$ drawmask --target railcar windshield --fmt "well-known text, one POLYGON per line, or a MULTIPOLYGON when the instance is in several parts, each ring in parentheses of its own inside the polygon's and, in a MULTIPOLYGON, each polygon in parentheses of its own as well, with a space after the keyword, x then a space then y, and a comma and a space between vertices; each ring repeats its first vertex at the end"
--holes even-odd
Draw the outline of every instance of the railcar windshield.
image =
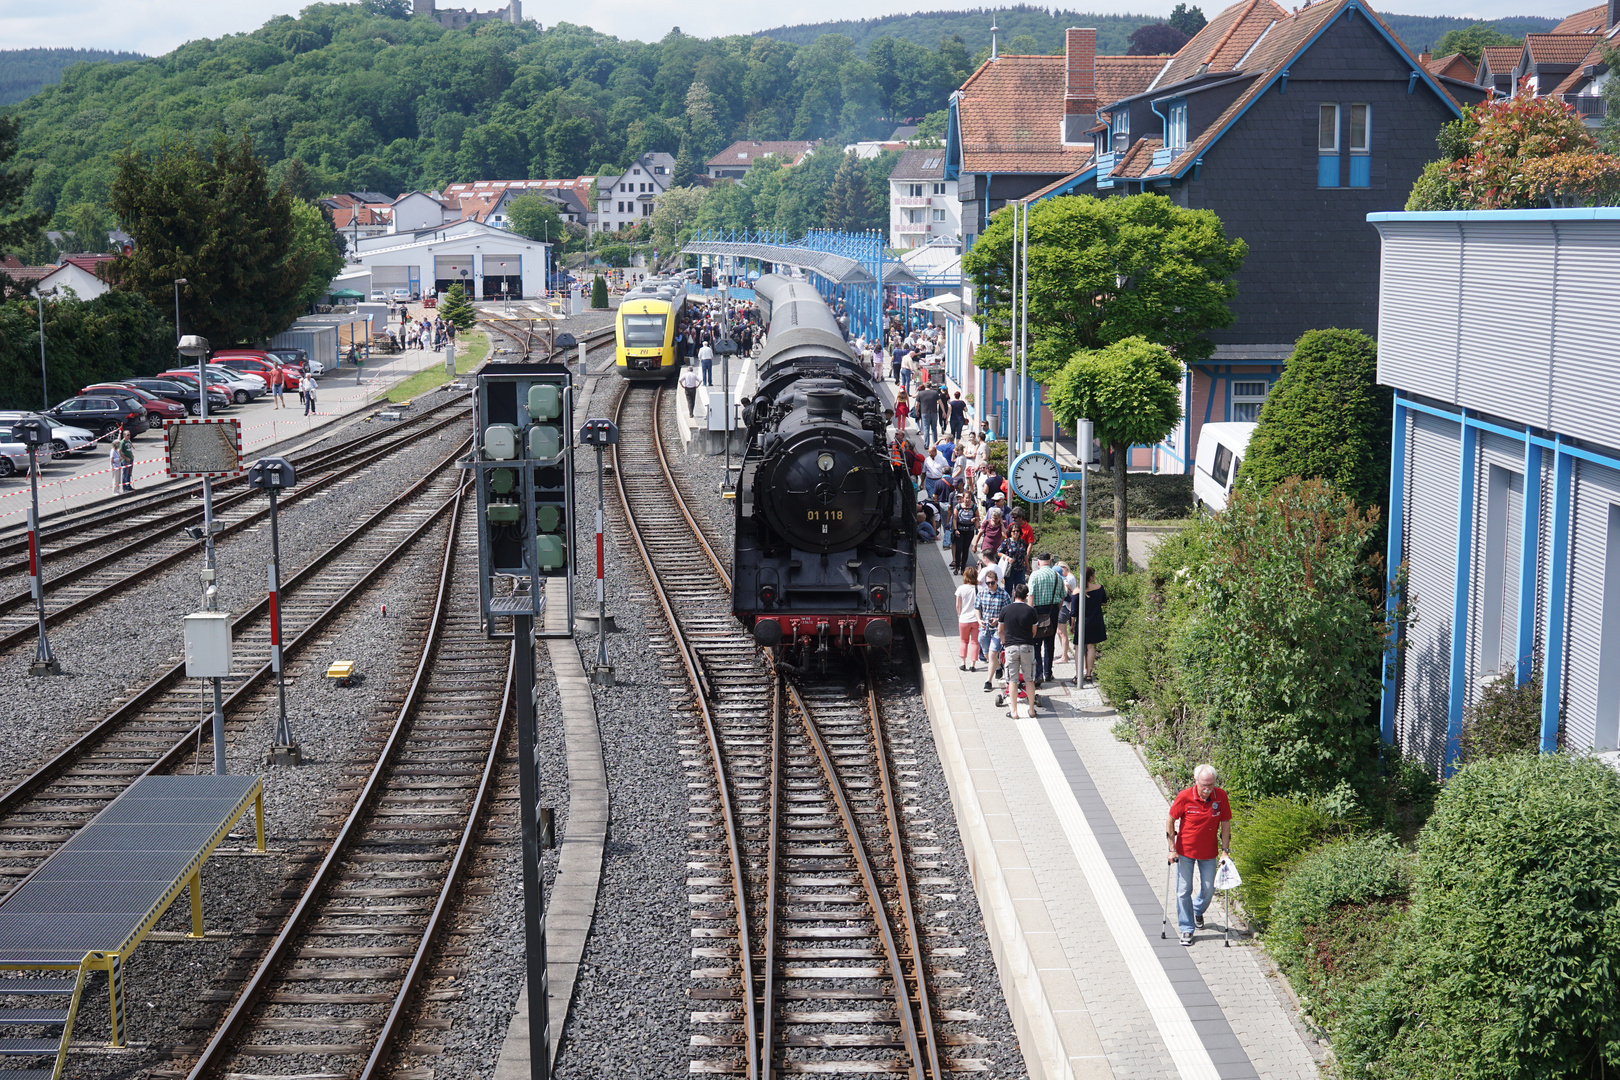
POLYGON ((623 346, 627 348, 662 348, 665 343, 665 330, 668 316, 661 314, 626 314, 622 316, 623 334, 623 346))

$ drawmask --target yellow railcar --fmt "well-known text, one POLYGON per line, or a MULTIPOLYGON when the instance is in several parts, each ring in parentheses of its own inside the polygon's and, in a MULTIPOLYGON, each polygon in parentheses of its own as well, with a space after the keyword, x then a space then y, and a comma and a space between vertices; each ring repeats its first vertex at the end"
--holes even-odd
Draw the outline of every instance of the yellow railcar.
POLYGON ((615 320, 616 342, 616 368, 625 378, 647 380, 665 378, 680 365, 676 347, 677 318, 687 300, 684 283, 662 279, 649 279, 626 295, 619 308, 615 320))

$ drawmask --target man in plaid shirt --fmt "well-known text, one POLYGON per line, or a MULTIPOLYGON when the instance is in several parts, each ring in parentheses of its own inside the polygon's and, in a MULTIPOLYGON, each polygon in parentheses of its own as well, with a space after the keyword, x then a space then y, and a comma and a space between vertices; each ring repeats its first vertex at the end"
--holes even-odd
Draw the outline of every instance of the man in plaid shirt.
POLYGON ((1035 646, 1035 682, 1038 687, 1043 681, 1053 679, 1053 652, 1055 644, 1057 615, 1066 590, 1063 581, 1053 566, 1054 559, 1050 552, 1042 552, 1037 559, 1037 568, 1029 577, 1030 603, 1036 612, 1037 626, 1035 646), (1047 629, 1041 630, 1043 619, 1047 629))
POLYGON ((1011 597, 1000 584, 998 571, 991 566, 983 572, 981 585, 974 605, 980 613, 980 653, 988 658, 987 679, 983 687, 986 692, 990 692, 999 673, 998 666, 1002 645, 998 630, 999 619, 1004 608, 1011 603, 1011 597))

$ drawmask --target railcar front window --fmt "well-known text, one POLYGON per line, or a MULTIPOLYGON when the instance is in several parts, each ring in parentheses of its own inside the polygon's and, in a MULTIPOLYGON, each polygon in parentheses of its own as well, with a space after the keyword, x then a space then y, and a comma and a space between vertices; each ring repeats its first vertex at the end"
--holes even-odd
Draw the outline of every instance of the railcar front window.
POLYGON ((623 316, 624 348, 662 348, 665 343, 665 331, 667 316, 648 314, 643 315, 627 314, 623 316))

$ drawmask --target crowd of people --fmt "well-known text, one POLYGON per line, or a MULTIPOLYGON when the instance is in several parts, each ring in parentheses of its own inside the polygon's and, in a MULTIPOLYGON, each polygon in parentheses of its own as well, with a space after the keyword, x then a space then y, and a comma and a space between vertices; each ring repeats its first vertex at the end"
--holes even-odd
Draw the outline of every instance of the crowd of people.
POLYGON ((726 336, 727 325, 740 355, 751 355, 765 335, 757 305, 750 301, 710 297, 692 299, 677 316, 675 343, 677 357, 684 367, 698 367, 702 385, 713 386, 713 364, 718 345, 726 336))

